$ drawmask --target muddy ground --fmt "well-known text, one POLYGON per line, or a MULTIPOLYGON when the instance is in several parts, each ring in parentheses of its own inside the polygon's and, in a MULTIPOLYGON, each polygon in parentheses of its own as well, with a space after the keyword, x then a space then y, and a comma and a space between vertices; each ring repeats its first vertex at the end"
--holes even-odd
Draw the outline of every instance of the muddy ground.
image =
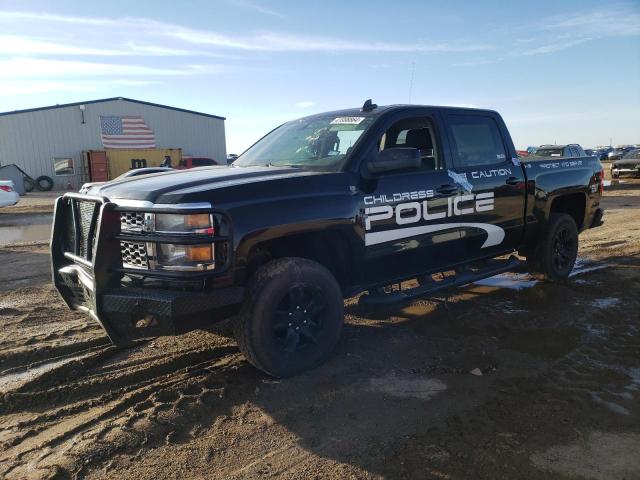
POLYGON ((348 301, 345 334, 330 362, 313 371, 288 380, 272 380, 249 366, 222 326, 177 337, 147 340, 130 349, 115 349, 93 321, 66 309, 51 287, 46 245, 11 246, 0 248, 0 478, 290 478, 538 479, 549 478, 639 479, 640 467, 640 181, 628 181, 606 192, 606 225, 581 235, 580 263, 573 277, 565 284, 532 283, 519 276, 501 284, 521 289, 475 284, 450 297, 448 302, 421 300, 404 307, 367 315, 348 301))

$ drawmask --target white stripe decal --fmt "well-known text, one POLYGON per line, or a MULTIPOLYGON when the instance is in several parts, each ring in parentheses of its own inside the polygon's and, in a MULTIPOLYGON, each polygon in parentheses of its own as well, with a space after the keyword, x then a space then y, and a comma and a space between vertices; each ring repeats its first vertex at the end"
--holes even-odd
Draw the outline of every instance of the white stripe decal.
POLYGON ((365 234, 365 245, 368 246, 416 236, 441 231, 458 228, 475 228, 483 230, 487 233, 487 238, 481 247, 485 248, 498 245, 503 241, 505 234, 504 230, 496 225, 481 223, 448 223, 442 224, 428 225, 383 231, 365 234))

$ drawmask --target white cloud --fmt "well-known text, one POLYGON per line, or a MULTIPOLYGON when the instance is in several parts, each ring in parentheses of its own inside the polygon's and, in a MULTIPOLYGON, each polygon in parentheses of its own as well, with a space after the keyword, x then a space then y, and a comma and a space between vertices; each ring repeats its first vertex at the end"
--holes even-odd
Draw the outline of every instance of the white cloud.
POLYGON ((308 108, 313 106, 317 103, 313 101, 300 101, 295 104, 296 107, 301 108, 308 108))
POLYGON ((467 61, 453 63, 451 66, 456 67, 473 67, 493 64, 500 63, 504 59, 501 57, 491 59, 474 59, 467 61))
POLYGON ((621 36, 640 35, 640 10, 636 6, 614 5, 610 7, 599 9, 588 12, 581 12, 570 15, 555 16, 548 19, 545 28, 550 29, 575 29, 587 35, 610 36, 621 36))
POLYGON ((55 81, 43 80, 27 81, 23 80, 17 81, 0 81, 0 96, 5 97, 10 97, 16 95, 37 94, 55 92, 67 92, 71 93, 82 92, 97 92, 113 90, 123 87, 145 87, 153 84, 157 82, 142 80, 138 81, 132 80, 115 79, 113 80, 73 80, 55 81))
MULTIPOLYGON (((522 56, 544 55, 568 49, 596 39, 620 36, 631 36, 640 35, 640 10, 622 5, 614 5, 609 8, 548 17, 540 22, 541 30, 544 36, 535 41, 540 45, 516 51, 511 55, 522 56), (553 35, 552 40, 547 40, 544 32, 551 32, 561 31, 561 35, 553 35)), ((533 43, 528 38, 527 43, 533 43)))
POLYGON ((123 17, 119 18, 66 16, 46 13, 6 11, 0 13, 0 29, 8 30, 18 20, 35 22, 52 33, 58 31, 54 24, 71 24, 88 27, 83 36, 83 42, 87 42, 86 38, 97 37, 104 42, 102 33, 108 30, 110 38, 124 38, 130 43, 138 44, 143 40, 159 52, 177 48, 174 43, 176 39, 187 44, 250 51, 297 52, 382 52, 433 53, 477 51, 490 49, 490 45, 474 43, 453 44, 443 43, 403 43, 358 41, 330 36, 311 36, 265 31, 238 35, 220 33, 215 31, 190 28, 179 25, 142 18, 123 17), (173 41, 170 45, 157 45, 153 42, 168 41, 173 41))
POLYGON ((482 44, 463 44, 459 45, 436 43, 432 44, 416 43, 363 42, 331 37, 311 36, 288 34, 276 32, 262 32, 247 36, 234 37, 213 32, 186 28, 177 28, 167 33, 186 42, 199 45, 208 45, 245 50, 283 52, 306 52, 310 51, 323 52, 381 52, 434 53, 475 51, 491 49, 489 45, 482 44))
POLYGON ((263 6, 251 0, 231 0, 231 3, 244 8, 255 11, 259 13, 271 16, 278 17, 284 17, 281 13, 271 9, 263 6))
POLYGON ((222 65, 189 65, 178 68, 161 68, 136 65, 100 63, 95 62, 39 59, 26 57, 17 57, 7 60, 0 60, 0 68, 3 78, 11 78, 76 77, 80 76, 84 77, 125 76, 172 76, 189 75, 205 73, 219 73, 229 71, 229 67, 222 65))
POLYGON ((111 56, 122 55, 126 53, 118 50, 107 50, 103 49, 62 44, 47 40, 41 40, 13 35, 0 35, 0 54, 9 54, 28 55, 32 54, 41 55, 82 55, 111 56))
POLYGON ((593 39, 589 37, 581 38, 551 43, 537 47, 520 51, 519 54, 524 56, 541 55, 560 51, 568 49, 576 46, 591 40, 593 39))

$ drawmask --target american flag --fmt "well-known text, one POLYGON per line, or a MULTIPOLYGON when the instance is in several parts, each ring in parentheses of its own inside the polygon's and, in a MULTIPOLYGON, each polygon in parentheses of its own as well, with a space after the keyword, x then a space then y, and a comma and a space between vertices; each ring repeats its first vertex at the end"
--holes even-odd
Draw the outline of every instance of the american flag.
POLYGON ((144 120, 141 116, 101 116, 101 135, 102 143, 104 148, 124 149, 149 148, 155 148, 155 137, 154 133, 146 124, 144 120))

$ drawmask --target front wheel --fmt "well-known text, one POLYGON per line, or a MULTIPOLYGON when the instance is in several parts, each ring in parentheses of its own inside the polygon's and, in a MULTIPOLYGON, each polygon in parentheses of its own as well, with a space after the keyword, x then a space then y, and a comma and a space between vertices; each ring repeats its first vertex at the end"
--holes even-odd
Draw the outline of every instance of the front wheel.
POLYGON ((578 230, 575 221, 570 215, 557 213, 551 214, 549 222, 536 256, 537 262, 543 274, 550 280, 556 281, 566 279, 573 269, 577 257, 578 247, 578 230))
POLYGON ((289 257, 271 261, 258 269, 250 280, 242 309, 235 321, 235 336, 244 355, 252 365, 270 375, 277 377, 288 377, 317 366, 327 358, 339 340, 343 324, 343 300, 340 288, 334 277, 325 267, 308 259, 289 257))

